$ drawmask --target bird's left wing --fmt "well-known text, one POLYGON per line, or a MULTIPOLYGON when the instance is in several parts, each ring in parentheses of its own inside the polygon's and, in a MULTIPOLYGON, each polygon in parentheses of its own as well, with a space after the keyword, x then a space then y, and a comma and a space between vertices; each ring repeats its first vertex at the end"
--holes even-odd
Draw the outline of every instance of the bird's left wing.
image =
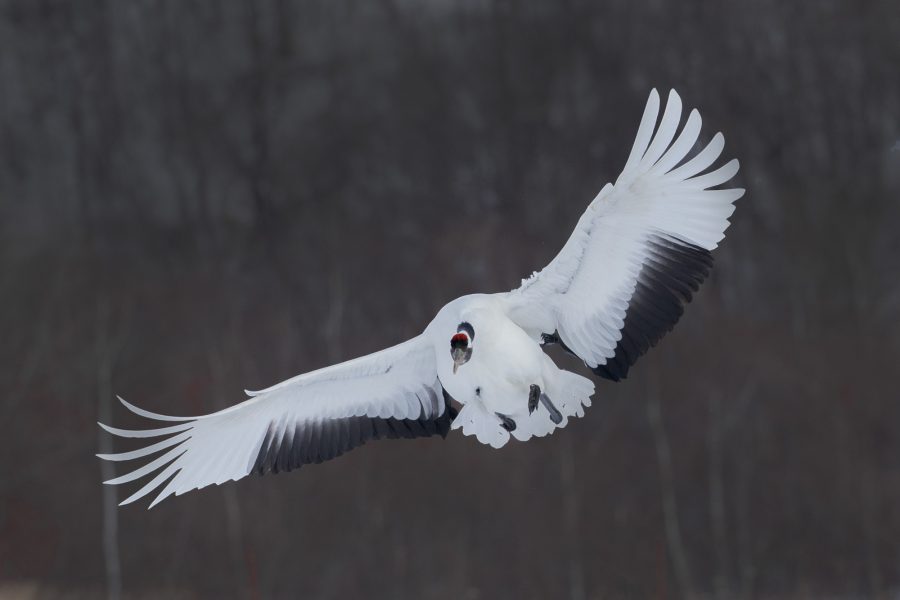
POLYGON ((711 252, 723 237, 736 201, 745 190, 720 188, 738 172, 737 159, 705 174, 722 152, 725 139, 717 133, 705 148, 695 153, 701 126, 700 114, 693 109, 677 137, 683 103, 673 90, 657 127, 661 99, 654 89, 647 103, 630 156, 614 185, 605 186, 584 213, 566 244, 550 264, 507 295, 510 317, 533 336, 562 343, 599 375, 616 381, 626 376, 630 366, 672 328, 712 266, 711 252))
POLYGON ((437 376, 432 345, 421 335, 404 343, 370 355, 298 376, 265 390, 249 393, 252 397, 244 402, 212 414, 196 417, 175 417, 157 414, 136 407, 120 399, 129 410, 147 419, 171 423, 164 427, 142 430, 124 430, 99 424, 113 435, 129 438, 164 438, 160 441, 130 452, 97 455, 103 460, 125 461, 159 455, 133 471, 104 483, 121 484, 156 473, 143 487, 121 503, 128 504, 164 486, 153 501, 150 508, 170 495, 242 478, 248 474, 287 471, 305 464, 329 460, 372 439, 421 437, 447 434, 453 410, 445 400, 437 376))

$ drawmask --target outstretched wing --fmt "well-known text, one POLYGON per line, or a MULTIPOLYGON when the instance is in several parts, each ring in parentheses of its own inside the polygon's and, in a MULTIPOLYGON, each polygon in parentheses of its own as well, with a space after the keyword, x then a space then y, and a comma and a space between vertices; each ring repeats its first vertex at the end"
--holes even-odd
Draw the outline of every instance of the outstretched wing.
POLYGON ((738 160, 733 160, 706 174, 701 174, 717 160, 725 144, 720 132, 700 152, 693 153, 700 134, 701 118, 696 110, 691 111, 680 134, 675 138, 683 110, 680 97, 671 91, 661 120, 656 128, 660 105, 658 91, 652 90, 630 156, 614 185, 606 184, 587 209, 564 247, 551 263, 508 295, 511 318, 536 337, 544 333, 544 341, 561 342, 599 375, 616 381, 625 377, 631 365, 673 327, 712 266, 711 252, 723 238, 736 202, 744 193, 744 189, 711 189, 728 182, 739 170, 738 160))
POLYGON ((242 403, 212 414, 198 417, 171 417, 142 410, 120 399, 130 411, 152 420, 175 423, 161 428, 142 430, 124 430, 99 424, 113 435, 131 438, 165 438, 160 441, 130 452, 97 455, 112 462, 142 459, 157 453, 162 454, 133 471, 104 483, 121 484, 156 473, 152 479, 121 504, 128 504, 166 484, 153 501, 150 508, 170 495, 242 478, 252 472, 260 473, 285 471, 334 458, 372 439, 421 437, 448 434, 453 411, 444 399, 436 371, 433 349, 422 335, 406 342, 377 353, 299 376, 260 392, 248 392, 252 397, 242 403))

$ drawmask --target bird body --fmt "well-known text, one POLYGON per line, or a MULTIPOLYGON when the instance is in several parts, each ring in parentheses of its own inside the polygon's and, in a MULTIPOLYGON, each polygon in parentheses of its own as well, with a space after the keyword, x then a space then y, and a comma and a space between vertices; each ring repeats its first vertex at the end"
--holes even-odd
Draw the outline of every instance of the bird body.
POLYGON ((97 455, 112 462, 156 457, 135 470, 104 483, 119 484, 155 475, 122 503, 126 504, 160 489, 150 507, 169 496, 257 473, 280 472, 331 459, 374 439, 444 436, 453 428, 497 449, 514 437, 522 442, 566 426, 570 417, 582 417, 595 388, 592 380, 557 367, 542 347, 558 343, 600 377, 616 381, 625 378, 632 365, 673 327, 712 266, 711 252, 721 240, 742 189, 720 188, 739 171, 736 159, 708 171, 724 149, 724 137, 717 133, 703 149, 695 153, 701 127, 699 112, 691 110, 680 132, 681 98, 672 90, 660 119, 660 97, 654 89, 650 95, 629 157, 614 184, 606 184, 587 208, 561 251, 547 266, 510 292, 464 296, 445 305, 419 336, 376 353, 297 376, 266 389, 248 393, 250 398, 225 410, 197 417, 175 417, 153 413, 121 401, 129 410, 162 425, 141 431, 100 426, 119 437, 161 439, 131 452, 97 455))
MULTIPOLYGON (((537 384, 543 387, 542 371, 544 354, 536 342, 506 316, 502 298, 495 295, 464 296, 454 303, 458 317, 449 321, 454 331, 457 324, 463 322, 472 323, 478 338, 472 341, 473 358, 454 372, 446 360, 438 360, 438 376, 448 393, 463 404, 479 400, 493 411, 511 414, 525 407, 530 384, 537 384)), ((446 353, 446 328, 436 327, 428 331, 435 348, 436 357, 446 353)))
POLYGON ((454 428, 462 428, 464 433, 475 436, 481 442, 497 447, 503 446, 512 436, 523 442, 533 435, 543 436, 556 428, 542 408, 529 414, 528 401, 531 386, 536 385, 551 398, 563 400, 564 416, 580 415, 581 402, 590 403, 589 397, 594 391, 593 383, 586 378, 560 370, 541 347, 539 336, 530 335, 508 316, 510 306, 507 293, 464 296, 446 305, 424 333, 434 346, 439 379, 445 391, 462 405, 460 413, 454 420, 454 428), (446 341, 460 323, 470 323, 477 334, 472 343, 472 358, 455 371, 446 357, 446 341), (502 420, 496 417, 498 413, 512 420, 516 427, 511 431, 504 428, 502 420), (573 378, 581 384, 572 391, 573 378), (582 395, 579 402, 574 397, 579 391, 582 395))

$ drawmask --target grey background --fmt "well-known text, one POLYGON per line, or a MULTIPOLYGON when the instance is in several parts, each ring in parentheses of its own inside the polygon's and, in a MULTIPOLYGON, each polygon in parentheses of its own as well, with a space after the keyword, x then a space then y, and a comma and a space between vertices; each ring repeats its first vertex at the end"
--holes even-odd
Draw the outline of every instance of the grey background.
POLYGON ((900 8, 895 1, 632 1, 515 3, 503 0, 258 2, 0 0, 0 552, 0 596, 11 597, 501 598, 734 598, 893 597, 900 593, 900 447, 897 360, 900 348, 900 151, 900 8), (716 259, 715 271, 675 330, 619 384, 599 380, 592 410, 557 435, 495 451, 464 437, 374 443, 325 465, 196 492, 145 511, 142 506, 113 509, 124 492, 99 485, 110 474, 92 455, 112 444, 95 426, 98 417, 126 427, 137 424, 114 400, 115 393, 160 413, 201 414, 238 402, 244 388, 258 388, 303 371, 379 349, 418 333, 443 303, 466 292, 507 290, 552 259, 592 196, 623 166, 650 88, 675 89, 704 116, 704 137, 724 131, 727 155, 741 158, 739 184, 748 188, 716 259))

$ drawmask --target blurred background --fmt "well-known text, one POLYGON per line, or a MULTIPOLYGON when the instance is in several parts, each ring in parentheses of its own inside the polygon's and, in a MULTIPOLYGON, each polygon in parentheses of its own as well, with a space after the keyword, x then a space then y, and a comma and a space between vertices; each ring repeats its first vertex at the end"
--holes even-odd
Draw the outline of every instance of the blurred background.
POLYGON ((791 2, 775 0, 644 2, 624 0, 517 3, 508 0, 126 1, 0 0, 0 590, 3 598, 742 598, 898 598, 900 582, 900 8, 895 0, 791 2), (589 201, 623 167, 649 90, 674 88, 704 116, 704 138, 723 130, 727 156, 741 158, 739 184, 747 187, 711 276, 676 328, 618 384, 598 379, 593 409, 555 436, 494 450, 460 436, 370 444, 331 463, 202 490, 144 511, 146 504, 115 508, 129 491, 100 486, 114 471, 93 456, 114 446, 95 422, 136 425, 114 394, 164 414, 211 412, 242 400, 242 391, 385 347, 418 333, 445 302, 464 293, 505 291, 555 256, 589 201))

